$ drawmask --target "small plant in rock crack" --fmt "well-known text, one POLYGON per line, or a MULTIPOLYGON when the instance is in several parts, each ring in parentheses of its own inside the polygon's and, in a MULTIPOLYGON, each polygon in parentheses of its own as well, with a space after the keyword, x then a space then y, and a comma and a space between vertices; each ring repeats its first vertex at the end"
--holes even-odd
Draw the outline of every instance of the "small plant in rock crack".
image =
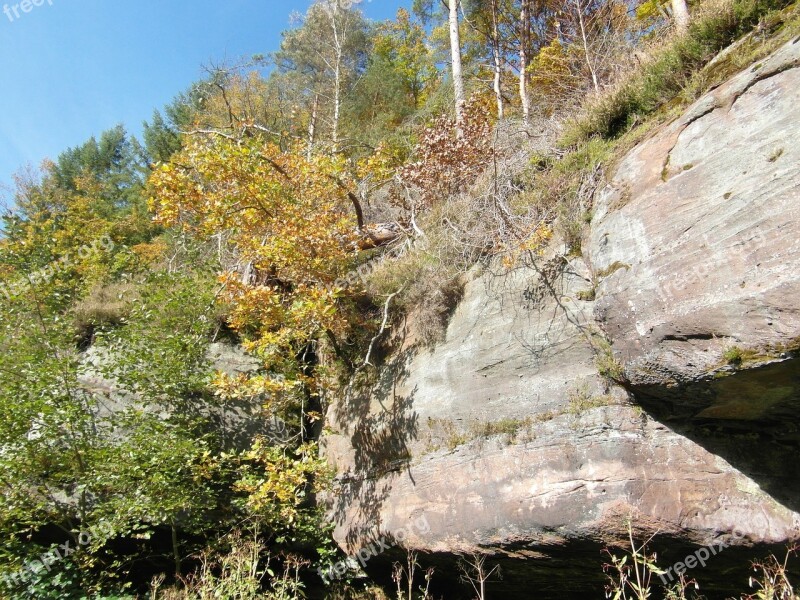
POLYGON ((595 365, 601 375, 607 379, 617 382, 624 380, 625 376, 624 369, 622 365, 614 356, 611 344, 605 338, 598 338, 595 348, 595 365))
POLYGON ((744 356, 742 349, 736 346, 732 346, 724 350, 723 357, 726 362, 731 365, 738 365, 742 363, 744 356))

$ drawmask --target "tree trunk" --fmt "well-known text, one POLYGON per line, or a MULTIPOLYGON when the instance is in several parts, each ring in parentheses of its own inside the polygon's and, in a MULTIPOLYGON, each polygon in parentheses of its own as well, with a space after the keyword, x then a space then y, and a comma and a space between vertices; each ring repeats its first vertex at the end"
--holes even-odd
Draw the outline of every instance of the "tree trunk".
POLYGON ((334 72, 334 109, 332 139, 334 152, 338 152, 339 138, 339 129, 341 106, 342 70, 343 49, 345 42, 344 38, 345 34, 339 31, 339 24, 337 21, 339 6, 337 1, 332 3, 332 9, 330 13, 334 44, 335 57, 334 72))
POLYGON ((461 48, 458 13, 459 0, 449 0, 449 16, 452 72, 455 100, 455 110, 457 131, 459 135, 462 135, 463 116, 463 111, 465 100, 461 58, 461 48))
POLYGON ((688 29, 690 21, 690 17, 686 0, 671 0, 672 11, 675 25, 679 33, 685 33, 688 29))
POLYGON ((599 91, 599 85, 595 70, 592 62, 585 28, 583 10, 583 6, 580 0, 575 0, 575 6, 579 23, 581 33, 585 59, 590 72, 595 91, 599 91))
POLYGON ((521 4, 520 21, 520 62, 519 85, 520 98, 522 107, 523 118, 526 123, 529 121, 530 105, 528 86, 528 75, 530 40, 531 25, 530 22, 530 0, 522 0, 521 4))
POLYGON ((310 117, 308 129, 308 140, 307 157, 310 162, 313 154, 313 147, 315 143, 317 117, 319 96, 315 94, 310 117))
POLYGON ((339 130, 341 103, 341 56, 337 54, 337 60, 335 72, 334 106, 333 129, 332 135, 333 147, 333 152, 338 152, 339 140, 339 130))
POLYGON ((492 42, 492 50, 494 62, 494 80, 493 87, 496 98, 497 108, 497 114, 498 120, 504 119, 504 103, 502 95, 501 82, 501 73, 502 69, 501 58, 497 8, 497 0, 492 0, 492 7, 491 5, 493 23, 492 42))

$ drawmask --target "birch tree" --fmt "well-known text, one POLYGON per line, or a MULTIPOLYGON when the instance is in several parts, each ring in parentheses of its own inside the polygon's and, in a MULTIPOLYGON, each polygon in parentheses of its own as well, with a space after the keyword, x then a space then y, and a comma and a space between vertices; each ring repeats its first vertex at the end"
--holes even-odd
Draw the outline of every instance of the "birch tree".
POLYGON ((343 138, 343 106, 360 73, 365 68, 368 42, 366 23, 360 11, 352 7, 353 2, 346 3, 341 0, 320 0, 309 8, 299 27, 284 34, 281 48, 275 55, 276 61, 282 70, 302 79, 306 90, 304 101, 308 120, 308 145, 313 148, 318 142, 323 130, 327 130, 333 152, 339 151, 343 138))
POLYGON ((671 0, 671 4, 675 25, 679 33, 683 33, 687 31, 690 23, 690 17, 686 0, 671 0))
POLYGON ((503 74, 508 62, 507 50, 508 44, 509 0, 472 0, 465 3, 466 22, 477 35, 480 42, 485 48, 486 67, 490 69, 492 74, 492 90, 495 98, 497 119, 501 121, 504 117, 506 100, 503 94, 503 74))
POLYGON ((519 54, 520 58, 519 71, 519 92, 524 121, 528 123, 530 114, 530 96, 528 83, 529 79, 528 68, 530 61, 531 39, 531 27, 530 0, 521 0, 520 16, 519 23, 519 54))
POLYGON ((498 0, 491 0, 491 8, 492 27, 491 42, 493 62, 493 89, 495 96, 497 108, 497 114, 498 120, 504 119, 504 101, 502 93, 502 63, 500 39, 499 27, 498 0))
POLYGON ((584 57, 590 73, 595 92, 599 90, 599 85, 595 66, 594 66, 587 36, 585 19, 584 18, 584 8, 582 4, 582 0, 574 0, 574 7, 578 22, 584 57))
POLYGON ((459 0, 449 0, 449 24, 451 55, 452 73, 454 92, 456 123, 457 128, 460 137, 463 123, 463 110, 465 102, 465 97, 461 57, 461 46, 458 11, 459 7, 459 0))

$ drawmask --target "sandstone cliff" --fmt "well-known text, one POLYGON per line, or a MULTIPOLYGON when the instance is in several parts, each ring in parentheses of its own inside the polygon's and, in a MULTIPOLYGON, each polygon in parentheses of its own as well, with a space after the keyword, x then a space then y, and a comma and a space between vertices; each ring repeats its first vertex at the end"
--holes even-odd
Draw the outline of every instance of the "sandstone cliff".
MULTIPOLYGON (((580 257, 564 257, 554 248, 535 265, 506 272, 476 274, 469 283, 441 344, 426 350, 406 342, 389 358, 374 389, 331 408, 332 433, 325 437, 326 454, 339 475, 332 508, 338 542, 352 554, 375 536, 405 530, 402 547, 421 550, 443 583, 457 579, 456 555, 483 552, 502 566, 503 579, 492 587, 505 597, 600 597, 604 547, 624 543, 629 518, 639 539, 655 533, 651 546, 668 566, 701 546, 730 545, 692 574, 709 597, 745 587, 748 560, 800 538, 800 482, 797 456, 800 439, 800 222, 797 199, 800 192, 800 41, 794 40, 760 63, 700 98, 676 121, 660 129, 620 160, 595 198, 594 217, 580 257), (425 534, 408 525, 423 515, 431 527, 425 534)), ((398 556, 397 548, 372 562, 375 567, 398 556)))

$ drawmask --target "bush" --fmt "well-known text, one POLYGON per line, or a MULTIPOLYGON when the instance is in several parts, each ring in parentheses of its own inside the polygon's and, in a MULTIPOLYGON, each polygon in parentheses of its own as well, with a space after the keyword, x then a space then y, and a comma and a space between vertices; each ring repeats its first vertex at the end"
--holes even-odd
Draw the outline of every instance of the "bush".
POLYGON ((396 305, 404 315, 413 313, 414 330, 423 344, 432 344, 442 338, 451 314, 462 297, 463 291, 463 282, 461 269, 456 261, 451 261, 437 251, 444 248, 419 245, 412 248, 396 259, 383 261, 371 275, 368 284, 368 291, 372 297, 382 298, 401 290, 396 305))

